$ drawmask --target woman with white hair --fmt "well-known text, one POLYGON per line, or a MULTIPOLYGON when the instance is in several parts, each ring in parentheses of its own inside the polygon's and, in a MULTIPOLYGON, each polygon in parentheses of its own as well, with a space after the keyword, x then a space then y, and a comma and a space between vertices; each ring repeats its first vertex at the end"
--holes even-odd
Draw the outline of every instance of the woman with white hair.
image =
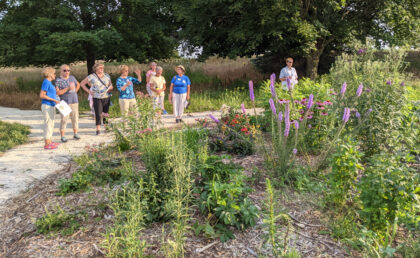
POLYGON ((116 82, 116 87, 120 93, 119 98, 119 103, 122 116, 127 116, 129 109, 135 109, 137 106, 133 84, 141 84, 141 71, 138 69, 134 70, 137 76, 137 79, 127 75, 129 70, 128 65, 120 65, 120 71, 121 75, 116 82))
POLYGON ((52 138, 54 126, 55 113, 56 113, 55 109, 55 105, 60 103, 57 97, 57 88, 51 83, 56 77, 55 73, 55 69, 50 67, 46 67, 43 71, 44 80, 41 87, 40 96, 42 100, 41 109, 44 119, 44 140, 45 142, 44 149, 56 149, 59 144, 54 142, 52 142, 52 138))
POLYGON ((171 81, 169 98, 169 102, 173 105, 173 111, 176 118, 176 123, 182 122, 182 117, 186 103, 186 100, 190 100, 190 85, 191 83, 189 77, 185 75, 185 69, 182 65, 178 65, 176 68, 177 75, 173 77, 171 81))
POLYGON ((78 97, 77 93, 80 89, 80 85, 74 76, 70 75, 70 68, 68 64, 63 64, 60 68, 60 77, 56 78, 55 83, 58 88, 57 94, 59 95, 61 100, 65 101, 71 109, 71 113, 67 116, 63 116, 61 113, 60 133, 62 142, 67 142, 65 135, 65 131, 69 117, 71 120, 74 134, 73 138, 79 141, 80 137, 78 134, 78 128, 79 108, 78 97))
POLYGON ((157 66, 156 71, 156 75, 152 76, 151 77, 149 81, 150 85, 150 88, 152 92, 153 100, 153 107, 154 109, 159 108, 160 108, 159 114, 161 111, 163 114, 167 114, 167 113, 164 108, 164 101, 166 86, 166 81, 162 74, 163 70, 163 68, 159 66, 157 66))
POLYGON ((84 91, 92 95, 94 104, 95 115, 96 131, 96 135, 100 135, 100 129, 102 121, 106 129, 108 121, 106 119, 109 115, 110 97, 110 93, 113 89, 110 75, 104 72, 104 63, 96 63, 93 67, 94 72, 86 77, 80 84, 84 91), (90 87, 90 91, 86 86, 87 83, 90 87))

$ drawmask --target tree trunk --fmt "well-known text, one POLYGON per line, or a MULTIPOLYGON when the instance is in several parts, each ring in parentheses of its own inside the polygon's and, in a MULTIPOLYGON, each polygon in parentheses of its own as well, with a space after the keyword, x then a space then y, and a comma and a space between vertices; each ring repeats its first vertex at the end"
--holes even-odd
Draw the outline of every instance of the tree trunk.
POLYGON ((86 54, 87 68, 88 74, 94 73, 93 72, 93 66, 95 63, 95 61, 96 57, 95 52, 92 45, 86 45, 85 48, 86 54))
POLYGON ((329 39, 322 38, 317 40, 316 48, 315 50, 311 50, 310 54, 306 57, 306 76, 310 76, 312 80, 316 79, 318 71, 318 67, 320 58, 325 48, 332 40, 331 38, 329 39))
POLYGON ((320 54, 318 54, 318 51, 311 51, 310 55, 306 57, 306 76, 309 76, 312 80, 316 79, 317 75, 319 60, 320 54))

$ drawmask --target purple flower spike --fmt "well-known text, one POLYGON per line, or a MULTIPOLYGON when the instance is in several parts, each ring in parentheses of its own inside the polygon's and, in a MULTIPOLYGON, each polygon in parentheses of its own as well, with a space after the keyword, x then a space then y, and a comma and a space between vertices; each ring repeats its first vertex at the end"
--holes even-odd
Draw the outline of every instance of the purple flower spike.
POLYGON ((214 122, 219 123, 220 121, 215 117, 211 114, 209 114, 209 116, 214 122))
POLYGON ((281 123, 283 119, 283 113, 281 112, 280 111, 278 115, 278 119, 281 123))
POLYGON ((391 80, 387 80, 386 84, 389 85, 393 84, 392 83, 392 81, 391 80))
POLYGON ((275 82, 276 78, 274 72, 270 77, 270 87, 271 93, 273 98, 276 98, 277 94, 276 96, 275 86, 275 82))
POLYGON ((290 111, 289 107, 289 103, 286 103, 284 117, 285 115, 285 122, 286 120, 289 121, 289 115, 290 111))
POLYGON ((253 87, 253 83, 251 79, 249 82, 249 86, 250 98, 253 103, 255 100, 254 92, 253 87))
POLYGON ((350 109, 346 107, 344 110, 343 118, 342 119, 345 123, 349 120, 350 114, 350 109))
POLYGON ((345 81, 342 85, 340 93, 343 97, 346 91, 347 85, 345 81))
POLYGON ((401 82, 400 85, 401 86, 405 86, 405 82, 401 82))
POLYGON ((293 152, 294 155, 298 154, 297 153, 297 149, 295 147, 292 152, 293 152))
POLYGON ((310 94, 308 102, 306 108, 309 109, 312 107, 313 103, 313 98, 314 98, 313 94, 310 94))
POLYGON ((243 104, 241 104, 241 108, 243 113, 246 114, 246 112, 245 105, 243 104))
POLYGON ((356 111, 355 117, 356 116, 357 118, 361 118, 359 117, 361 116, 359 112, 356 111))
POLYGON ((361 83, 358 88, 356 93, 357 97, 360 97, 362 93, 363 89, 363 84, 361 83))
POLYGON ((271 97, 269 101, 270 107, 271 109, 273 114, 276 115, 277 114, 276 109, 274 102, 274 101, 271 97))
POLYGON ((288 90, 291 91, 292 88, 290 79, 288 77, 286 80, 288 90))
POLYGON ((289 136, 290 126, 290 121, 289 121, 285 119, 285 129, 284 136, 287 137, 289 136))
POLYGON ((296 121, 295 120, 294 125, 297 131, 299 128, 299 123, 300 122, 296 121))

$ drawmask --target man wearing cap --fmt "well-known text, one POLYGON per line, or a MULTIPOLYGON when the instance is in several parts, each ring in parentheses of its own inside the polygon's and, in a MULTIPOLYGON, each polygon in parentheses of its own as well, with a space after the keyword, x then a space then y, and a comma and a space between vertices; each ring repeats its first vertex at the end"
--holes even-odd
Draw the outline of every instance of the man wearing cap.
POLYGON ((173 111, 176 118, 176 123, 182 122, 182 116, 184 112, 185 102, 190 99, 190 85, 191 83, 189 77, 185 75, 185 69, 182 65, 178 65, 176 68, 177 75, 173 77, 171 81, 170 90, 169 100, 172 105, 173 103, 173 111))

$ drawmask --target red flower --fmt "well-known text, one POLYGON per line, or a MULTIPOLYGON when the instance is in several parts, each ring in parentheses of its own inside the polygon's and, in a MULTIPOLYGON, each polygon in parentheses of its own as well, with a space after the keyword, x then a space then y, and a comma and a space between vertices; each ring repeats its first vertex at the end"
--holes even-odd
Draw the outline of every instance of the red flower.
POLYGON ((244 127, 242 128, 241 129, 242 132, 247 132, 249 130, 245 127, 244 127))

